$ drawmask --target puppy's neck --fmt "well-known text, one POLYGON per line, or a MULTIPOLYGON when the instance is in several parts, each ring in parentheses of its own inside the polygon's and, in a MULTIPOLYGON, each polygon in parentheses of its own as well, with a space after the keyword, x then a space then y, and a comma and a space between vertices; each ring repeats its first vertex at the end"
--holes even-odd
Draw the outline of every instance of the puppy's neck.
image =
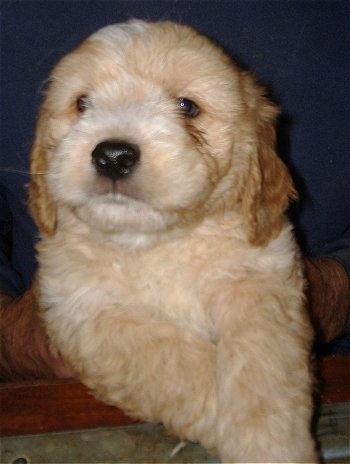
POLYGON ((201 236, 204 241, 206 237, 229 238, 234 239, 240 242, 246 242, 247 240, 243 225, 237 213, 233 212, 228 213, 215 217, 196 218, 198 220, 192 222, 172 221, 172 218, 164 218, 163 223, 159 217, 155 218, 154 227, 143 228, 128 224, 127 226, 113 227, 100 226, 97 221, 87 220, 87 214, 82 218, 80 213, 64 207, 58 215, 58 234, 63 233, 66 237, 70 235, 76 238, 81 236, 81 240, 94 240, 99 243, 115 245, 132 250, 149 248, 174 241, 201 236))

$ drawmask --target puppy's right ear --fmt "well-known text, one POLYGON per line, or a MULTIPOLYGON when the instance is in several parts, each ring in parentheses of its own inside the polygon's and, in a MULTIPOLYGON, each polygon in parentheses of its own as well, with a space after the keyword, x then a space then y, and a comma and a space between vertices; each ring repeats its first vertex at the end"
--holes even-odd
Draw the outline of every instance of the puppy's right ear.
POLYGON ((47 187, 46 180, 46 175, 48 162, 47 155, 47 150, 43 141, 43 136, 45 132, 45 128, 46 124, 44 115, 42 112, 38 121, 35 140, 33 146, 31 154, 31 163, 30 167, 31 173, 31 180, 29 184, 29 209, 42 235, 53 235, 56 228, 56 206, 47 187))

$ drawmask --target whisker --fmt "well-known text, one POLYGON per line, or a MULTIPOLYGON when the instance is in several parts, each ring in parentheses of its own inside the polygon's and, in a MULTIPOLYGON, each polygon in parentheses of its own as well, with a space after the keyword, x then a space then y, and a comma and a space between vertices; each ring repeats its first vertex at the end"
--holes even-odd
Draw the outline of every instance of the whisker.
POLYGON ((6 172, 10 173, 19 174, 24 176, 28 176, 28 177, 33 174, 38 175, 43 175, 46 173, 43 171, 38 171, 34 173, 29 172, 31 171, 17 169, 13 168, 5 168, 1 167, 0 170, 2 172, 6 172))
POLYGON ((30 176, 30 172, 25 170, 23 170, 12 168, 0 168, 1 173, 2 172, 6 172, 18 174, 25 176, 30 176))

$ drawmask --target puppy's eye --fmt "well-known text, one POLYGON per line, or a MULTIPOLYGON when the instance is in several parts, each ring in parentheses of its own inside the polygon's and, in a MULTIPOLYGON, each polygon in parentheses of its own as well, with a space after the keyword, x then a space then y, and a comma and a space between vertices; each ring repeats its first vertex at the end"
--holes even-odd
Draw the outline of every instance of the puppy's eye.
POLYGON ((76 101, 76 107, 78 112, 82 113, 86 111, 90 106, 91 104, 89 99, 87 95, 82 95, 78 97, 76 101))
POLYGON ((182 97, 181 96, 178 100, 181 111, 184 115, 192 118, 197 117, 200 111, 198 107, 194 102, 189 99, 182 97))

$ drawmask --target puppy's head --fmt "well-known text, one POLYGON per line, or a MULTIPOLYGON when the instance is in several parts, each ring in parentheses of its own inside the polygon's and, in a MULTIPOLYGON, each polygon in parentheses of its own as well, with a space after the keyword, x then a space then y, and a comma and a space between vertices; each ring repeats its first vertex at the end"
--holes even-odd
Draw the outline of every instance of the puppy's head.
POLYGON ((161 233, 175 227, 190 226, 205 217, 235 212, 240 216, 250 242, 257 245, 265 243, 280 230, 283 213, 294 190, 288 173, 274 152, 275 138, 274 123, 277 111, 267 100, 250 75, 239 70, 219 47, 190 28, 167 22, 151 24, 137 21, 106 27, 88 38, 81 46, 61 60, 52 73, 47 93, 39 117, 31 164, 30 207, 42 234, 53 234, 63 211, 69 211, 89 226, 106 233, 144 234, 161 233))

